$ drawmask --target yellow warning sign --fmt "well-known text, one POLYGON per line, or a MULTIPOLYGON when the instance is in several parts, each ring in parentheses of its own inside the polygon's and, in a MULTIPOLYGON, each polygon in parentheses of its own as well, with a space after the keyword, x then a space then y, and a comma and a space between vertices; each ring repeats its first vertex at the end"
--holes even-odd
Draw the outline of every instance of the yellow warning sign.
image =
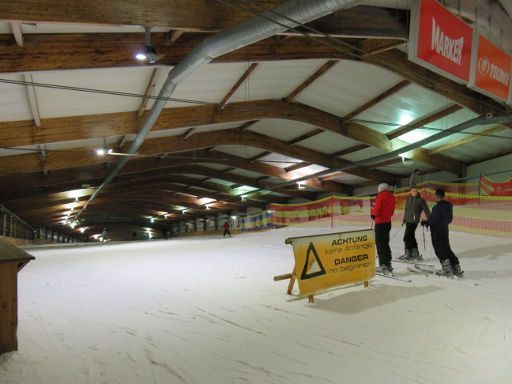
POLYGON ((289 238, 284 242, 293 246, 295 261, 294 273, 296 277, 301 295, 310 295, 321 290, 358 281, 367 281, 375 275, 375 239, 373 230, 357 231, 289 238))

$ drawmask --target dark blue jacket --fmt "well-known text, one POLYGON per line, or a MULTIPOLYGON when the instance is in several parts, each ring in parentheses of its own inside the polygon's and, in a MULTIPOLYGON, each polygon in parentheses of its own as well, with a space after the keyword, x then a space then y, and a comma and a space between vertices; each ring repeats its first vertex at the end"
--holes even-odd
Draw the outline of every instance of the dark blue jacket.
POLYGON ((449 224, 453 221, 453 208, 452 204, 444 200, 440 200, 433 208, 430 217, 427 222, 430 227, 432 232, 443 233, 447 233, 449 224))

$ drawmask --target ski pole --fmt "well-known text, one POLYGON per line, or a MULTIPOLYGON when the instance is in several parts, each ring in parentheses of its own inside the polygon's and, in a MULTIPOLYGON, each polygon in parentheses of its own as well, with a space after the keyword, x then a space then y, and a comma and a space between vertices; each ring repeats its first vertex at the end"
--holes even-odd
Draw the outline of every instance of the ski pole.
POLYGON ((425 232, 425 228, 423 225, 423 239, 424 249, 426 252, 426 247, 425 232))
POLYGON ((392 237, 391 237, 390 241, 393 240, 400 231, 402 227, 401 225, 392 237))

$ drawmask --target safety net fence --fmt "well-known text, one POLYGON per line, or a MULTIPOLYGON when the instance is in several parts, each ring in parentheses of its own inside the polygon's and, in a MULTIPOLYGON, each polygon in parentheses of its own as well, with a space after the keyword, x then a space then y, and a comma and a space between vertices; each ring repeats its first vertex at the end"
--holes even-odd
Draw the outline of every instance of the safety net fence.
MULTIPOLYGON (((420 194, 427 202, 431 209, 435 204, 435 190, 441 188, 445 190, 447 200, 454 205, 454 217, 450 228, 453 230, 491 235, 512 237, 512 191, 508 195, 491 196, 485 191, 481 182, 467 183, 448 183, 433 181, 428 181, 418 186, 420 194)), ((248 215, 239 219, 239 226, 242 231, 257 230, 293 225, 316 225, 336 227, 349 225, 361 227, 371 227, 370 212, 376 197, 347 197, 334 195, 314 201, 297 204, 271 204, 270 209, 257 214, 248 215)), ((406 200, 409 195, 408 189, 397 189, 394 194, 396 199, 396 209, 392 220, 395 225, 400 225, 403 219, 406 200)))

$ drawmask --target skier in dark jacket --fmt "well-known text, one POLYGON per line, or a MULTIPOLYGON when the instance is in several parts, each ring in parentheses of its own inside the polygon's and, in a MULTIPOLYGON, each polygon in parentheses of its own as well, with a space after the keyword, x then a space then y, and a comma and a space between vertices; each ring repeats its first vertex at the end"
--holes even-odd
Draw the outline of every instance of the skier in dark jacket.
POLYGON ((421 224, 430 227, 432 242, 436 255, 440 261, 442 266, 442 274, 448 277, 455 275, 462 278, 463 273, 458 259, 451 249, 449 242, 449 225, 453 219, 453 208, 452 204, 445 200, 445 192, 441 189, 437 189, 435 193, 437 204, 433 207, 431 217, 427 220, 422 220, 421 224))
POLYGON ((225 237, 227 233, 228 234, 230 238, 231 237, 230 228, 229 222, 226 220, 223 226, 224 228, 224 232, 223 237, 225 237))
POLYGON ((419 252, 417 242, 415 236, 415 232, 420 221, 422 211, 426 214, 427 221, 430 217, 430 211, 425 201, 420 195, 416 186, 410 187, 410 196, 407 197, 403 222, 406 226, 405 232, 403 240, 405 245, 405 255, 399 258, 406 260, 419 260, 422 258, 419 252))
POLYGON ((392 258, 391 250, 389 244, 390 240, 391 222, 391 217, 393 216, 395 208, 395 198, 392 192, 390 192, 388 184, 383 183, 378 186, 378 193, 374 207, 371 211, 371 217, 375 222, 375 236, 377 252, 379 259, 379 267, 376 272, 387 274, 392 272, 391 260, 392 258))

